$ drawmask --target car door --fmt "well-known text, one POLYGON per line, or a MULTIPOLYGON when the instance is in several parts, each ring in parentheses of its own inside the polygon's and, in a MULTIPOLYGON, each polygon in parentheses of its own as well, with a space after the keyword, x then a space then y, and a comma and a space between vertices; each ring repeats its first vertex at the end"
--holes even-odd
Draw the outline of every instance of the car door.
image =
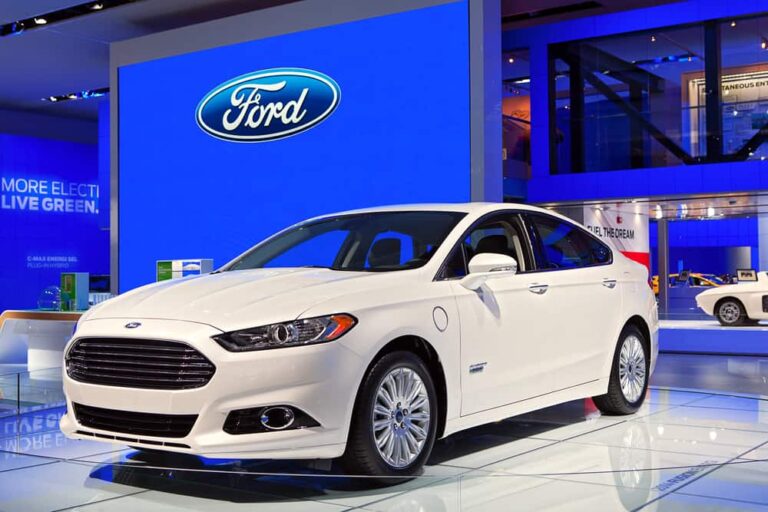
POLYGON ((514 212, 504 212, 487 216, 476 223, 455 248, 444 265, 442 278, 451 280, 459 312, 461 335, 461 356, 462 416, 533 397, 547 392, 547 386, 544 382, 539 340, 548 333, 552 325, 547 295, 533 293, 530 286, 536 279, 532 276, 533 258, 521 216, 514 212), (485 252, 492 252, 510 255, 518 261, 518 274, 486 280, 479 290, 470 290, 461 285, 460 279, 466 275, 468 262, 472 256, 485 252))
POLYGON ((537 213, 525 214, 525 220, 536 257, 537 267, 546 277, 550 322, 557 324, 557 331, 541 341, 541 348, 553 391, 584 384, 607 375, 600 375, 608 355, 613 353, 618 335, 617 328, 622 308, 621 280, 610 248, 586 230, 558 217, 537 213))

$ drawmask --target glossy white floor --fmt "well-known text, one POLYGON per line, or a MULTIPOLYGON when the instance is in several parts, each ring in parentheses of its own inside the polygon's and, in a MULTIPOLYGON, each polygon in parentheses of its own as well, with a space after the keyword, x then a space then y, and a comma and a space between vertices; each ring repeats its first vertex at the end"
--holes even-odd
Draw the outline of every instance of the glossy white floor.
MULTIPOLYGON (((327 511, 356 509, 376 511, 511 510, 768 510, 768 402, 759 395, 741 396, 727 385, 731 358, 703 356, 661 356, 659 377, 666 387, 653 387, 642 410, 632 417, 602 417, 588 401, 575 402, 465 432, 439 442, 423 477, 397 485, 377 489, 361 479, 331 477, 327 471, 296 463, 149 459, 126 447, 68 440, 56 429, 60 411, 50 411, 0 423, 0 511, 95 510, 143 511, 162 510, 248 510, 327 511), (726 372, 719 380, 724 390, 684 390, 668 388, 669 380, 689 388, 702 383, 686 372, 704 370, 726 372)), ((752 389, 765 396, 767 360, 740 357, 733 363, 755 369, 747 376, 737 372, 730 387, 740 387, 740 378, 752 381, 752 389)))

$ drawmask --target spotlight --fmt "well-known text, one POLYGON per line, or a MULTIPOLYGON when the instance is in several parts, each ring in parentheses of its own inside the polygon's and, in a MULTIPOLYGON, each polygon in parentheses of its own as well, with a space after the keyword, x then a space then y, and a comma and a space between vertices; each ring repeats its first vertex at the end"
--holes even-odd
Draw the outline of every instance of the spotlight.
POLYGON ((91 10, 102 10, 104 6, 102 3, 94 3, 91 7, 90 6, 91 10))
POLYGON ((768 49, 768 39, 767 39, 764 37, 762 37, 761 40, 761 45, 760 45, 763 50, 768 49))
POLYGON ((715 217, 716 213, 715 208, 711 206, 710 205, 707 209, 707 217, 715 217))
POLYGON ((70 99, 77 99, 77 97, 78 97, 76 93, 71 93, 66 96, 70 99))
POLYGON ((44 18, 34 18, 34 23, 37 25, 43 25, 47 24, 47 20, 44 18))
POLYGON ((515 60, 513 57, 509 57, 508 60, 509 63, 512 64, 516 61, 515 60))
POLYGON ((735 20, 733 21, 731 21, 730 26, 732 27, 736 27, 737 24, 735 20))
POLYGON ((651 41, 652 42, 656 42, 656 36, 654 35, 652 35, 650 39, 651 41))
POLYGON ((54 96, 50 96, 49 98, 48 96, 48 100, 52 102, 57 102, 58 100, 58 98, 54 96))
POLYGON ((655 217, 657 220, 663 218, 663 210, 661 206, 662 205, 656 205, 655 210, 655 217))

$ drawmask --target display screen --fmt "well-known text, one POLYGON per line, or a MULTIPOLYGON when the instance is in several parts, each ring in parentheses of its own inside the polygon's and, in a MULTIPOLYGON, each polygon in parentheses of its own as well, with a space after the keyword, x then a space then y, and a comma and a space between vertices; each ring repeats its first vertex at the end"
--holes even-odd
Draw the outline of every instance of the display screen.
MULTIPOLYGON (((0 249, 0 312, 7 309, 36 309, 43 290, 50 286, 60 286, 60 272, 85 272, 105 274, 109 272, 109 232, 99 227, 107 224, 109 213, 101 208, 96 145, 85 144, 0 134, 0 249)), ((40 305, 44 307, 56 307, 53 302, 55 294, 47 294, 40 305)))
POLYGON ((124 291, 154 280, 156 259, 212 258, 217 268, 267 236, 294 223, 319 214, 387 204, 466 201, 470 198, 468 8, 465 1, 253 41, 119 68, 119 290, 124 291))

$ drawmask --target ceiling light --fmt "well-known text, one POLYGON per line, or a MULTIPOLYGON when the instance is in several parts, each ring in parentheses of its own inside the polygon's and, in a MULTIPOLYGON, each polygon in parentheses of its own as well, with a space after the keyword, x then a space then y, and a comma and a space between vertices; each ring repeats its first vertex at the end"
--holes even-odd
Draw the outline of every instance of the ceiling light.
POLYGON ((655 218, 658 219, 662 219, 663 217, 663 210, 661 206, 662 205, 656 205, 655 210, 655 218))
POLYGON ((47 24, 47 20, 44 18, 34 18, 34 23, 37 25, 43 25, 47 24))
POLYGON ((714 217, 716 214, 715 208, 711 206, 710 205, 707 209, 707 217, 714 217))
POLYGON ((652 42, 656 42, 656 36, 654 35, 652 35, 650 39, 651 41, 652 42))
POLYGON ((59 95, 54 95, 42 98, 43 101, 52 102, 51 103, 74 100, 82 100, 100 97, 106 95, 109 91, 109 87, 99 88, 90 90, 86 90, 59 95))
POLYGON ((730 26, 732 27, 736 27, 737 24, 735 20, 733 21, 731 21, 730 26))
POLYGON ((512 64, 515 62, 515 61, 514 57, 509 57, 508 60, 509 63, 512 64))
POLYGON ((103 9, 104 5, 101 3, 94 3, 91 7, 92 10, 99 10, 103 9))

